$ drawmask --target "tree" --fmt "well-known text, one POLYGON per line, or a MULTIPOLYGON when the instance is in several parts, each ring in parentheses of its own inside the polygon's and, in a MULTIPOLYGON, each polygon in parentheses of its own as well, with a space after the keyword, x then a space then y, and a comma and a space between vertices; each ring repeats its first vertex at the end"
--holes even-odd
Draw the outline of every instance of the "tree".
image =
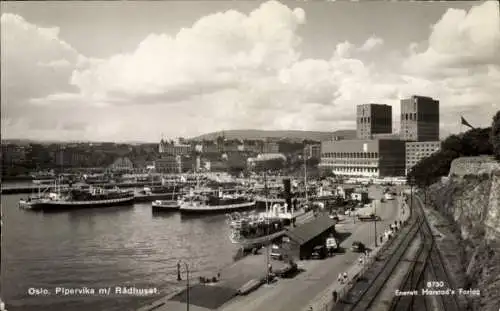
POLYGON ((439 180, 443 176, 448 175, 452 161, 458 157, 467 156, 492 155, 494 150, 493 141, 494 134, 498 132, 498 127, 495 133, 493 127, 491 128, 484 128, 472 129, 461 135, 452 135, 446 138, 442 143, 441 150, 420 161, 412 168, 407 177, 410 183, 421 188, 425 188, 439 180))
POLYGON ((499 109, 493 119, 493 120, 491 128, 490 138, 490 142, 492 146, 493 152, 494 155, 497 161, 500 161, 500 111, 499 109))

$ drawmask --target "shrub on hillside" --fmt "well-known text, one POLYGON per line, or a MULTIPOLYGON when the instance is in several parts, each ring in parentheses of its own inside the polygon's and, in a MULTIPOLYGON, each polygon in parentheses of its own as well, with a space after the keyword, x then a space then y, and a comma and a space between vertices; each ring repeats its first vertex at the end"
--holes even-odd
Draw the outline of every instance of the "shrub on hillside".
MULTIPOLYGON (((441 177, 449 174, 450 167, 453 160, 459 157, 469 156, 492 155, 494 148, 492 143, 493 141, 490 137, 493 132, 492 128, 476 128, 459 135, 451 135, 444 140, 441 147, 441 150, 418 162, 411 170, 408 175, 408 179, 410 183, 419 187, 424 188, 438 181, 441 177)), ((499 133, 498 130, 494 133, 499 133)))
POLYGON ((490 142, 492 146, 493 152, 494 155, 497 161, 500 161, 500 110, 499 110, 494 117, 493 120, 491 128, 490 138, 490 142))

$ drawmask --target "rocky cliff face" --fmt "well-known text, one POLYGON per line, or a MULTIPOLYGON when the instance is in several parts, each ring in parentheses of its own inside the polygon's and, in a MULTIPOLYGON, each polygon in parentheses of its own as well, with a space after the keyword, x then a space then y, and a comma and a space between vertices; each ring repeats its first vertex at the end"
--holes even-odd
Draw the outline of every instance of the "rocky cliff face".
POLYGON ((466 281, 465 286, 482 290, 480 299, 469 299, 471 309, 485 311, 493 310, 497 311, 500 304, 500 193, 500 165, 490 158, 483 157, 457 159, 452 164, 449 177, 438 184, 433 185, 429 190, 430 200, 434 205, 435 209, 452 220, 462 241, 464 256, 462 263, 466 281))

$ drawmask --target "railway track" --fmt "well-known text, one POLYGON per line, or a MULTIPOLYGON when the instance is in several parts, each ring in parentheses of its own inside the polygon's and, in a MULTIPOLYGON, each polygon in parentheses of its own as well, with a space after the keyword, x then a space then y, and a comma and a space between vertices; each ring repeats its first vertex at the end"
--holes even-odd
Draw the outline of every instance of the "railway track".
POLYGON ((437 310, 450 311, 461 310, 455 295, 423 296, 420 289, 437 290, 444 290, 448 288, 455 288, 450 282, 450 278, 444 264, 442 256, 437 248, 432 230, 426 218, 420 199, 414 195, 412 199, 413 209, 412 213, 411 224, 396 236, 392 242, 374 264, 372 268, 360 279, 354 285, 347 295, 332 309, 340 311, 366 311, 371 309, 376 301, 382 294, 382 290, 393 276, 397 268, 401 265, 415 238, 420 237, 421 242, 415 260, 412 260, 408 270, 399 289, 400 291, 413 292, 417 295, 395 296, 387 310, 394 311, 406 310, 404 311, 437 310))
MULTIPOLYGON (((424 221, 420 233, 425 242, 422 246, 422 250, 418 258, 408 272, 406 279, 402 286, 402 291, 407 291, 418 290, 418 296, 398 296, 394 298, 391 306, 390 311, 404 310, 419 311, 435 310, 437 308, 444 311, 450 311, 461 310, 460 304, 456 295, 452 294, 431 295, 427 296, 422 294, 421 290, 436 291, 444 291, 446 294, 446 289, 455 289, 456 287, 449 275, 447 270, 441 253, 436 246, 435 238, 429 223, 424 215, 424 221)), ((419 207, 423 212, 421 199, 417 197, 417 201, 419 201, 419 207)))
POLYGON ((333 310, 344 311, 365 311, 369 309, 381 291, 384 286, 390 278, 399 263, 404 257, 418 233, 423 222, 423 215, 419 210, 411 214, 410 225, 403 228, 401 232, 393 238, 379 254, 374 262, 372 267, 364 274, 362 278, 358 280, 347 294, 340 302, 336 304, 333 310))

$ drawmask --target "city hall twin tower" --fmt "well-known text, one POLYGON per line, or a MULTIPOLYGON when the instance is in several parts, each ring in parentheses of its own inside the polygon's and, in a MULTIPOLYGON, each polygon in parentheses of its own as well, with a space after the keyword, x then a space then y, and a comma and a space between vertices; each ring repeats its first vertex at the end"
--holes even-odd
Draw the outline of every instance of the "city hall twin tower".
POLYGON ((409 99, 401 99, 400 129, 399 133, 393 133, 392 112, 392 106, 383 104, 363 104, 357 106, 356 127, 357 140, 344 140, 340 137, 336 137, 331 141, 324 141, 321 146, 321 160, 320 164, 323 169, 332 170, 334 174, 343 176, 381 178, 388 177, 405 176, 414 165, 420 160, 439 150, 441 145, 439 138, 439 101, 429 97, 413 95, 409 99))

